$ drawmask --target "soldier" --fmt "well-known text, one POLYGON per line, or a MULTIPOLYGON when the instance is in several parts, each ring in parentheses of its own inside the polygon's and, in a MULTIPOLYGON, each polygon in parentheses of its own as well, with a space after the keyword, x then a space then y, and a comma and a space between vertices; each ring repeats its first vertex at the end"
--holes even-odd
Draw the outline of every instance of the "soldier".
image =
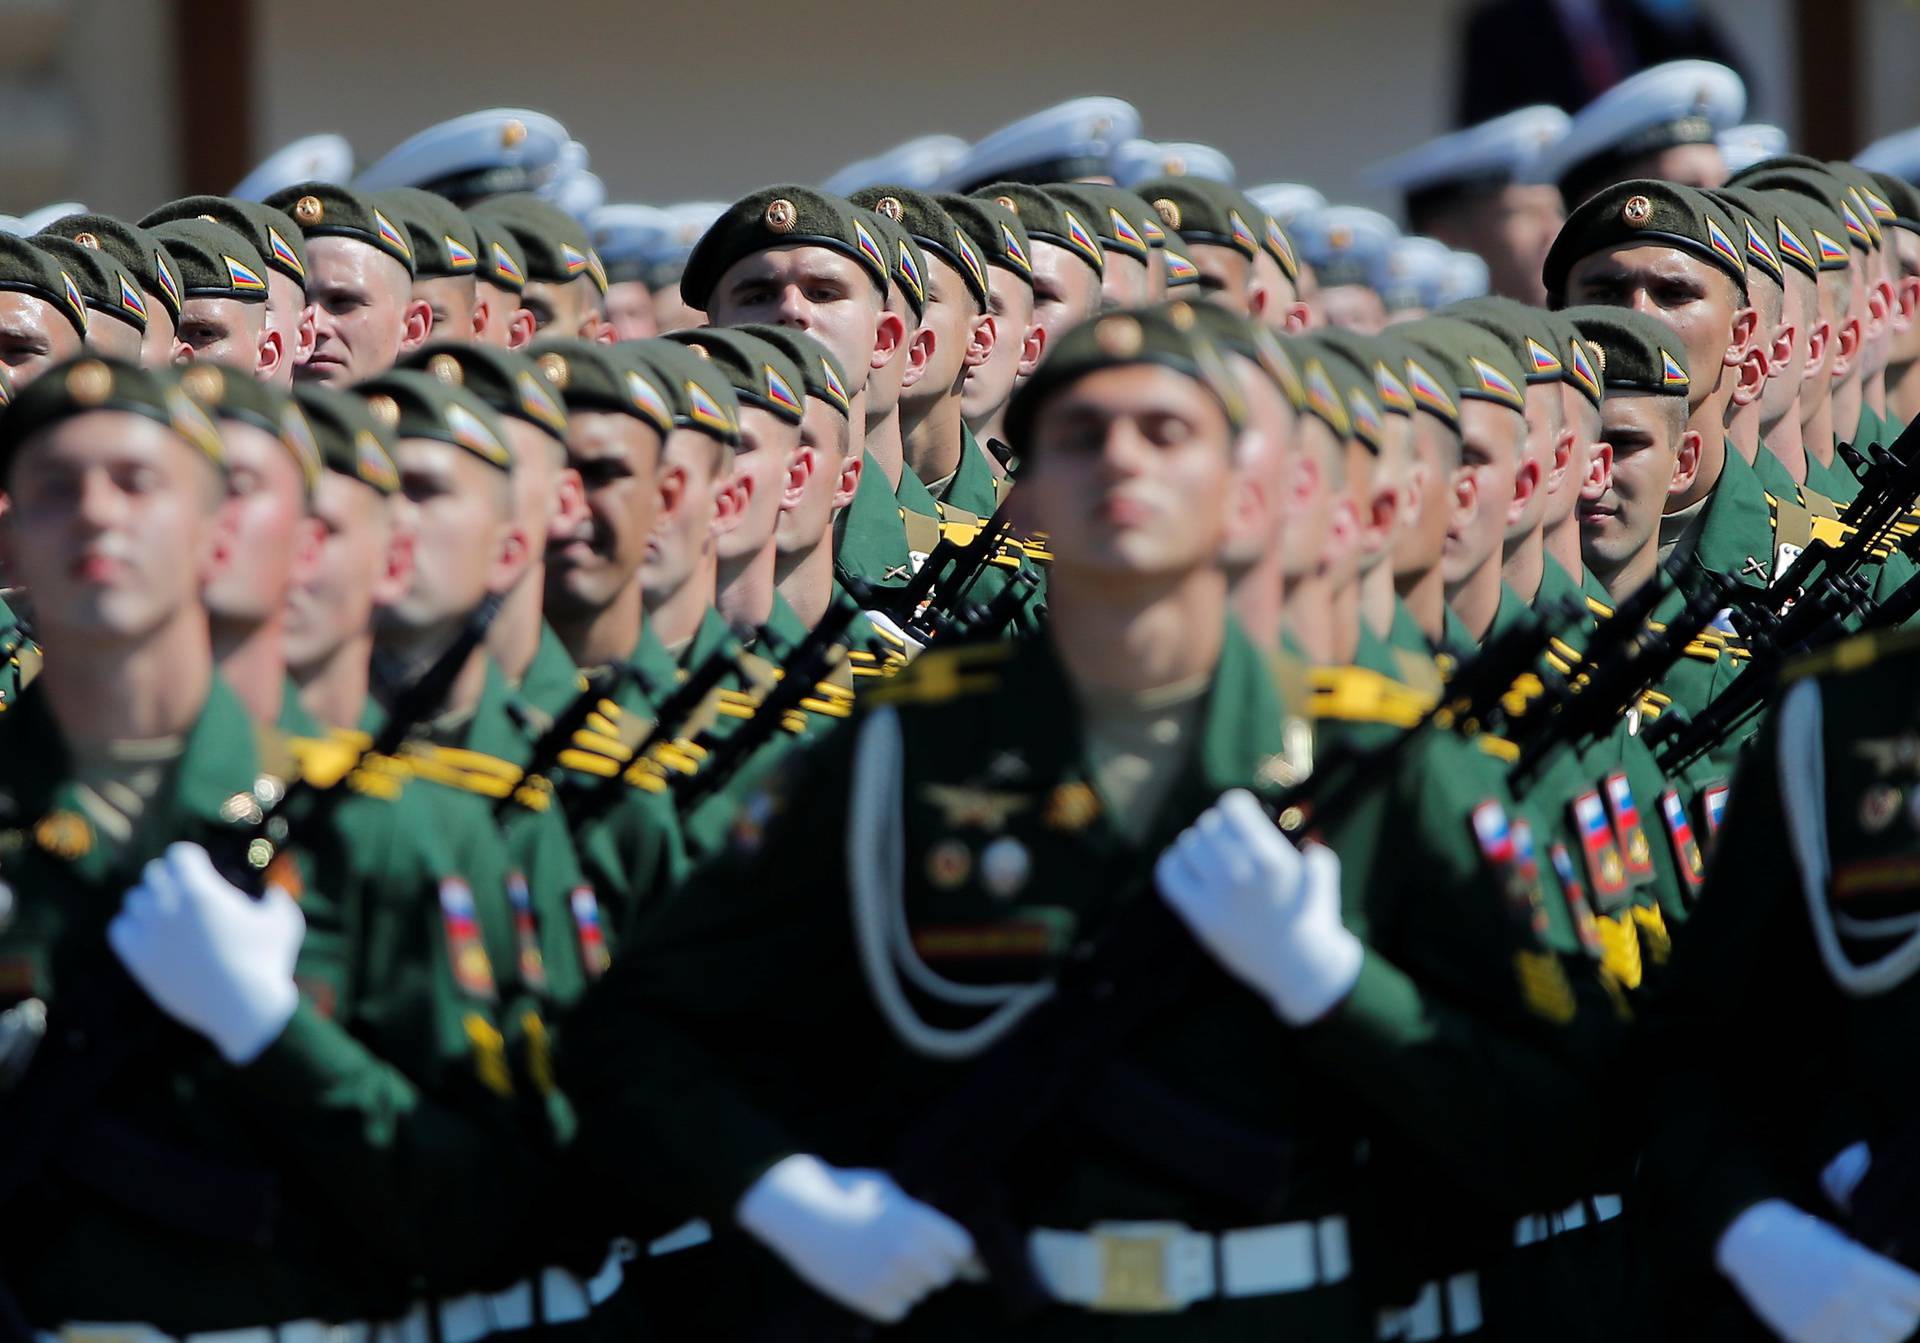
POLYGON ((986 259, 989 295, 988 309, 1001 328, 989 358, 968 370, 962 393, 962 415, 976 442, 987 445, 998 473, 1005 473, 1005 457, 990 446, 1002 438, 1007 404, 1017 383, 1034 369, 1045 353, 1046 331, 1035 319, 1032 243, 1018 216, 995 202, 946 194, 935 197, 970 235, 978 253, 986 259), (978 206, 978 211, 969 209, 962 201, 978 206))
POLYGON ((1303 260, 1312 267, 1316 283, 1315 309, 1322 322, 1364 334, 1377 334, 1386 325, 1386 312, 1379 294, 1389 255, 1400 234, 1391 221, 1376 212, 1346 205, 1301 215, 1291 226, 1303 260))
POLYGON ((1558 107, 1541 105, 1521 109, 1438 138, 1372 168, 1367 177, 1400 193, 1408 230, 1480 256, 1488 264, 1493 293, 1535 306, 1544 306, 1546 297, 1540 278, 1542 263, 1565 218, 1565 206, 1556 185, 1540 179, 1536 168, 1542 156, 1566 133, 1570 120, 1558 107))
POLYGON ((225 225, 249 240, 264 263, 267 282, 266 325, 277 336, 284 355, 269 380, 282 387, 292 386, 293 370, 311 357, 315 336, 305 294, 305 244, 298 224, 281 211, 250 201, 210 196, 195 196, 177 200, 148 213, 139 223, 146 228, 177 219, 205 218, 225 225))
POLYGON ((596 254, 600 256, 609 281, 605 304, 607 320, 617 340, 639 340, 661 334, 654 308, 652 274, 656 256, 666 251, 676 231, 675 220, 664 210, 641 204, 615 204, 600 207, 588 216, 587 225, 596 254))
MULTIPOLYGON (((1329 361, 1346 366, 1346 359, 1307 338, 1287 344, 1302 376, 1307 414, 1298 421, 1294 440, 1295 484, 1282 515, 1282 561, 1285 584, 1284 626, 1289 644, 1315 665, 1337 665, 1334 612, 1349 579, 1357 572, 1361 525, 1349 476, 1355 430, 1351 405, 1329 371, 1329 361)), ((1360 371, 1347 367, 1349 391, 1360 388, 1360 371)))
POLYGON ((405 231, 367 197, 343 187, 316 182, 287 188, 267 202, 290 216, 302 231, 307 250, 307 299, 314 316, 315 344, 310 358, 296 369, 297 378, 345 388, 390 369, 400 354, 425 342, 430 332, 431 308, 412 294, 415 259, 405 231))
POLYGON ((1895 263, 1897 299, 1886 375, 1888 428, 1895 435, 1920 413, 1920 396, 1914 392, 1920 381, 1915 369, 1920 367, 1920 192, 1910 183, 1889 173, 1873 172, 1880 198, 1889 204, 1888 218, 1883 221, 1895 263))
POLYGON ((1629 76, 1582 107, 1539 165, 1540 176, 1559 185, 1569 210, 1575 210, 1604 188, 1640 178, 1665 180, 1683 186, 1712 188, 1726 184, 1728 171, 1715 136, 1739 122, 1746 110, 1747 94, 1739 75, 1726 67, 1709 61, 1685 60, 1666 63, 1629 76))
POLYGON ((493 198, 473 210, 471 214, 505 230, 519 243, 518 258, 525 265, 521 307, 533 315, 535 329, 551 336, 587 339, 612 339, 604 329, 605 275, 583 227, 573 217, 546 202, 525 194, 493 198))
POLYGON ((1093 227, 1079 219, 1073 208, 1041 188, 1003 181, 968 193, 1008 208, 1020 218, 1029 238, 1035 306, 1034 319, 1050 339, 1098 311, 1105 261, 1093 227))
POLYGON ((109 252, 137 279, 148 318, 139 362, 149 367, 160 367, 176 361, 177 349, 175 334, 182 298, 178 264, 148 231, 107 216, 82 213, 57 219, 42 232, 47 236, 62 237, 109 252))
POLYGON ((405 228, 415 262, 412 298, 426 302, 431 312, 430 339, 435 342, 467 342, 481 339, 491 315, 480 310, 480 262, 482 246, 471 220, 445 198, 414 188, 394 188, 374 194, 373 199, 394 221, 405 228))
POLYGON ((122 266, 107 253, 56 237, 34 234, 33 243, 48 252, 79 287, 88 313, 86 346, 103 357, 139 364, 146 333, 146 302, 135 283, 122 266))
POLYGON ((1164 227, 1177 233, 1185 245, 1185 255, 1199 271, 1199 294, 1238 313, 1259 316, 1276 297, 1254 286, 1254 267, 1263 245, 1253 230, 1265 217, 1245 197, 1226 184, 1205 179, 1167 177, 1138 182, 1135 189, 1153 204, 1164 227))
POLYGON ((464 208, 498 195, 533 191, 554 181, 571 138, 565 127, 550 115, 524 109, 498 108, 469 113, 424 129, 400 143, 354 178, 356 190, 373 191, 396 187, 416 187, 434 192, 464 208))
POLYGON ((266 326, 267 272, 258 252, 243 235, 224 225, 195 217, 158 224, 151 230, 180 267, 183 301, 176 332, 184 361, 217 363, 268 382, 276 375, 289 353, 278 335, 266 326))
POLYGON ((0 363, 7 365, 15 390, 22 390, 47 368, 79 353, 86 337, 87 313, 79 289, 51 255, 16 237, 0 235, 0 278, 6 285, 0 292, 0 363))
POLYGON ((1101 309, 1140 307, 1152 300, 1152 248, 1139 222, 1154 212, 1153 207, 1134 192, 1117 187, 1084 184, 1052 187, 1055 194, 1071 203, 1097 234, 1104 257, 1101 285, 1101 309))

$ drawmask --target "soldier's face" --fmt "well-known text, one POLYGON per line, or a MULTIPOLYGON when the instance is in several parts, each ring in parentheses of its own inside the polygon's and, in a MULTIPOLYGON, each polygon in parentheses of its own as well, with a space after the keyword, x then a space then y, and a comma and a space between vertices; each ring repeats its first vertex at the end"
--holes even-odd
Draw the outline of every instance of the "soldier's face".
POLYGON ((1509 519, 1505 539, 1514 540, 1530 532, 1543 522, 1548 501, 1545 485, 1552 471, 1556 444, 1564 425, 1561 383, 1542 383, 1527 386, 1525 390, 1526 410, 1524 420, 1525 426, 1519 470, 1531 473, 1532 488, 1529 498, 1509 519))
POLYGON ((1566 288, 1567 305, 1593 304, 1630 308, 1662 322, 1674 331, 1686 350, 1692 375, 1691 403, 1697 405, 1716 390, 1732 338, 1736 304, 1743 305, 1730 278, 1705 261, 1669 246, 1616 247, 1579 260, 1570 270, 1566 288))
POLYGON ((981 311, 958 271, 929 252, 927 259, 927 303, 920 327, 934 334, 934 348, 918 379, 902 393, 902 404, 912 407, 927 407, 949 398, 960 385, 969 366, 970 348, 981 311))
POLYGON ((1100 298, 1100 276, 1083 260, 1065 247, 1035 239, 1030 249, 1033 272, 1034 323, 1045 332, 1049 344, 1068 329, 1097 312, 1100 298))
POLYGON ((1233 529, 1223 553, 1230 573, 1247 568, 1273 552, 1282 544, 1285 485, 1295 413, 1271 379, 1255 363, 1236 354, 1228 358, 1248 407, 1248 427, 1240 438, 1238 468, 1244 480, 1249 506, 1235 514, 1233 529))
POLYGON ((307 296, 314 312, 315 347, 307 363, 296 369, 296 378, 344 388, 382 373, 394 364, 402 344, 407 306, 411 300, 411 280, 402 264, 366 243, 339 237, 320 237, 309 240, 307 296))
POLYGON ((320 530, 317 559, 288 592, 284 642, 288 666, 298 678, 313 672, 347 643, 371 630, 377 600, 403 592, 411 560, 410 546, 396 556, 393 506, 368 485, 333 471, 324 471, 315 488, 312 512, 320 530), (383 588, 397 573, 399 581, 383 588))
POLYGON ((1198 286, 1202 298, 1243 316, 1249 313, 1249 289, 1252 273, 1252 259, 1233 247, 1207 244, 1190 247, 1188 254, 1199 272, 1198 286))
POLYGON ((737 524, 719 538, 719 556, 723 562, 752 559, 773 538, 780 512, 782 495, 792 461, 800 445, 802 429, 761 408, 743 405, 740 412, 741 447, 733 452, 733 470, 745 494, 737 524))
POLYGON ((178 330, 179 341, 185 348, 188 357, 182 362, 210 362, 239 371, 245 376, 253 376, 259 364, 261 335, 265 327, 265 304, 248 303, 233 299, 200 297, 184 299, 178 330))
POLYGON ((317 553, 318 533, 307 514, 301 474, 289 451, 276 437, 252 424, 223 419, 219 425, 226 448, 227 500, 223 508, 234 560, 208 583, 204 599, 214 619, 256 625, 279 612, 294 581, 312 567, 317 553))
POLYGON ((1101 279, 1101 304, 1103 309, 1142 307, 1152 300, 1148 262, 1126 253, 1109 250, 1105 254, 1105 267, 1101 279))
POLYGON ((1583 559, 1596 574, 1609 575, 1653 544, 1675 475, 1680 427, 1665 397, 1608 395, 1602 403, 1602 436, 1612 446, 1613 458, 1610 485, 1597 499, 1582 499, 1578 511, 1583 559))
POLYGON ((522 307, 534 316, 536 332, 552 336, 592 340, 597 337, 602 321, 598 290, 590 276, 579 275, 563 283, 527 281, 522 296, 522 307))
POLYGON ((1056 576, 1106 585, 1175 575, 1218 564, 1226 540, 1235 485, 1235 436, 1218 400, 1197 381, 1157 365, 1135 365, 1094 371, 1055 394, 1040 408, 1033 425, 1034 447, 1022 476, 1022 516, 1051 536, 1056 576))
POLYGON ((1367 335, 1379 334, 1387 324, 1387 316, 1383 302, 1375 291, 1362 285, 1347 284, 1320 289, 1317 305, 1322 318, 1328 326, 1367 335))
POLYGON ((565 448, 557 437, 537 426, 517 417, 503 416, 502 422, 513 458, 511 478, 512 506, 516 524, 538 550, 543 551, 557 522, 557 516, 562 504, 559 486, 565 463, 565 448))
POLYGON ((149 292, 145 295, 148 318, 147 327, 142 340, 138 363, 146 367, 153 368, 166 367, 174 362, 176 339, 176 326, 171 312, 160 297, 149 292))
POLYGON ((90 317, 85 343, 88 348, 103 356, 135 364, 141 362, 144 345, 144 333, 138 328, 109 314, 93 312, 90 317))
POLYGON ((435 440, 406 438, 399 441, 394 457, 408 509, 415 548, 415 568, 406 593, 382 614, 382 624, 407 633, 438 632, 465 619, 489 592, 493 566, 511 522, 509 475, 462 448, 435 440))
POLYGON ((48 367, 79 353, 83 344, 80 334, 52 303, 24 293, 0 291, 0 362, 7 365, 16 390, 23 388, 48 367))
POLYGON ((991 416, 1006 404, 1022 371, 1022 364, 1034 342, 1034 292, 1032 286, 1001 266, 990 266, 987 271, 989 283, 989 310, 996 318, 998 329, 996 341, 986 360, 968 369, 962 393, 962 413, 969 422, 977 423, 991 416))
POLYGON ((1509 185, 1496 192, 1476 197, 1435 217, 1427 232, 1452 247, 1478 254, 1488 264, 1491 292, 1535 306, 1544 306, 1547 298, 1542 277, 1545 258, 1565 221, 1565 206, 1558 188, 1551 185, 1509 185))
POLYGON ((800 434, 800 454, 805 455, 809 468, 796 490, 789 480, 777 524, 776 538, 781 554, 802 554, 810 552, 826 535, 831 522, 835 495, 850 434, 847 416, 820 398, 808 397, 800 434))
POLYGON ((1454 487, 1461 506, 1447 535, 1444 554, 1445 581, 1449 584, 1460 583, 1477 572, 1499 551, 1506 532, 1526 426, 1521 412, 1481 400, 1464 400, 1461 405, 1462 456, 1454 487))
POLYGON ((311 353, 313 334, 311 318, 306 309, 306 302, 302 285, 285 275, 271 269, 268 274, 268 296, 265 327, 280 334, 282 354, 270 380, 275 386, 288 387, 292 382, 294 368, 311 353))
POLYGON ((629 281, 610 285, 605 302, 607 318, 617 341, 645 339, 660 334, 654 311, 653 296, 644 283, 629 281))
POLYGON ((476 339, 477 281, 470 276, 449 276, 414 281, 411 290, 414 298, 428 304, 432 314, 430 340, 469 343, 476 339))
POLYGON ((654 291, 652 298, 654 318, 660 335, 707 324, 707 315, 686 302, 677 282, 654 291))
POLYGON ((1453 516, 1455 464, 1461 460, 1461 445, 1458 431, 1430 413, 1415 414, 1409 480, 1403 524, 1397 534, 1393 555, 1396 578, 1410 585, 1428 575, 1443 560, 1450 523, 1453 516))
POLYGON ((1313 416, 1301 416, 1297 421, 1293 470, 1289 474, 1283 521, 1282 555, 1283 571, 1290 580, 1308 576, 1330 566, 1336 548, 1330 543, 1337 511, 1343 520, 1348 516, 1335 494, 1336 466, 1345 448, 1325 422, 1313 416))
POLYGON ((632 583, 645 557, 659 501, 657 474, 662 443, 659 432, 631 415, 577 411, 569 415, 566 443, 569 463, 579 474, 585 491, 586 509, 567 529, 550 535, 546 555, 547 606, 558 613, 575 618, 603 610, 632 583))
POLYGON ((661 459, 657 510, 640 569, 640 580, 647 605, 657 605, 680 593, 689 583, 706 570, 706 558, 716 542, 716 521, 719 516, 719 491, 726 481, 721 474, 714 440, 697 430, 675 429, 668 437, 661 459))
POLYGON ((0 518, 0 555, 10 576, 33 593, 37 626, 48 643, 75 650, 116 648, 140 641, 199 605, 200 589, 215 571, 220 493, 219 474, 205 456, 166 427, 139 414, 100 412, 65 420, 20 446, 7 486, 11 506, 0 518))
POLYGON ((478 342, 500 348, 513 348, 513 320, 521 305, 521 298, 519 294, 484 281, 476 281, 476 304, 482 295, 485 299, 485 318, 477 324, 478 342))
POLYGON ((708 302, 708 319, 715 326, 767 323, 804 331, 818 340, 836 356, 848 375, 850 394, 860 391, 876 363, 876 329, 883 307, 883 297, 864 267, 838 252, 821 246, 801 246, 766 250, 738 260, 722 274, 708 302))

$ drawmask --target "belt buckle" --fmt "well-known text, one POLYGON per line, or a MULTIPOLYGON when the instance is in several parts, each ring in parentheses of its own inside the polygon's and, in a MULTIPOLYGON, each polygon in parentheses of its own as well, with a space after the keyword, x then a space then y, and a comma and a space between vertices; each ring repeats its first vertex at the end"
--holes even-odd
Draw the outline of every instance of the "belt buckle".
POLYGON ((1191 1234, 1191 1229, 1179 1222, 1099 1223, 1089 1230, 1098 1253, 1099 1291, 1092 1305, 1095 1310, 1117 1313, 1169 1313, 1184 1309, 1191 1302, 1174 1291, 1170 1269, 1171 1250, 1176 1240, 1191 1234))

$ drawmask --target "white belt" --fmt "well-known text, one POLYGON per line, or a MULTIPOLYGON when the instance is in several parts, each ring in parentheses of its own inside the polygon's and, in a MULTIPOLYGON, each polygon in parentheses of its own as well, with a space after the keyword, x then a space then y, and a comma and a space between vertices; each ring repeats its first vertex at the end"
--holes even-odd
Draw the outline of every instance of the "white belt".
POLYGON ((36 1333, 37 1343, 367 1343, 371 1327, 363 1323, 332 1325, 313 1320, 300 1320, 274 1325, 174 1335, 146 1323, 69 1323, 56 1330, 36 1333))
POLYGON ((1559 1212, 1547 1214, 1528 1214, 1515 1223, 1514 1242, 1515 1248, 1523 1248, 1563 1234, 1617 1218, 1624 1211, 1621 1196, 1596 1194, 1587 1199, 1578 1200, 1559 1212))
POLYGON ((1028 1236, 1029 1258, 1042 1285, 1055 1300, 1099 1312, 1130 1313, 1174 1312, 1205 1299, 1257 1297, 1290 1293, 1344 1281, 1350 1270, 1346 1218, 1336 1216, 1323 1219, 1214 1233, 1196 1231, 1178 1222, 1112 1222, 1096 1224, 1085 1232, 1037 1229, 1028 1236))
POLYGON ((546 1268, 539 1273, 537 1294, 533 1277, 495 1293, 473 1293, 433 1305, 417 1304, 405 1317, 375 1326, 371 1343, 433 1343, 434 1333, 429 1324, 429 1310, 437 1314, 439 1343, 473 1343, 491 1335, 543 1325, 565 1324, 586 1320, 592 1308, 606 1302, 616 1293, 625 1277, 625 1265, 639 1253, 633 1241, 622 1238, 614 1241, 602 1266, 592 1278, 584 1281, 563 1268, 546 1268))
POLYGON ((1377 1320, 1375 1337, 1380 1340, 1403 1340, 1407 1343, 1425 1343, 1429 1340, 1462 1336, 1478 1331, 1483 1323, 1478 1275, 1472 1271, 1454 1275, 1441 1282, 1427 1282, 1410 1306, 1403 1309, 1380 1311, 1377 1320))

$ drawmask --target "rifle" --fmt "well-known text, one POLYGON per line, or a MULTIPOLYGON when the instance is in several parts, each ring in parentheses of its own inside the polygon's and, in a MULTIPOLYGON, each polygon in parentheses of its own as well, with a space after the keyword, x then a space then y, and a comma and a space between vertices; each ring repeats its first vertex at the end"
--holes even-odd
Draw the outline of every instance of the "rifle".
POLYGON ((608 669, 604 679, 594 680, 570 702, 535 741, 528 760, 514 786, 495 801, 493 809, 496 821, 510 805, 519 805, 520 790, 540 780, 550 781, 559 769, 560 758, 603 703, 616 697, 626 684, 634 684, 642 698, 651 702, 654 696, 653 686, 638 668, 626 663, 616 663, 608 669))
MULTIPOLYGON (((1049 1300, 1033 1276, 1022 1237, 998 1199, 998 1177, 1018 1151, 1046 1121, 1125 1069, 1119 1056, 1136 1031, 1180 1000, 1214 963, 1146 879, 1099 932, 1066 955, 1050 994, 973 1062, 952 1088, 903 1136, 886 1168, 904 1189, 952 1216, 970 1231, 1005 1307, 1016 1318, 1031 1314, 1049 1300)), ((1415 723, 1378 747, 1328 761, 1309 778, 1262 801, 1278 825, 1291 835, 1326 826, 1397 770, 1407 750, 1430 730, 1469 727, 1492 718, 1515 678, 1540 658, 1550 633, 1547 619, 1566 610, 1557 608, 1519 621, 1458 668, 1437 702, 1415 723)), ((841 1337, 849 1331, 849 1316, 833 1311, 841 1337)))
MULTIPOLYGON (((93 1131, 89 1118, 101 1094, 133 1060, 149 1053, 169 1021, 156 1010, 103 941, 86 972, 72 976, 73 991, 48 1009, 43 1039, 0 1114, 0 1207, 4 1207, 65 1146, 93 1131)), ((215 865, 229 881, 256 898, 263 894, 265 874, 278 852, 294 843, 294 827, 314 833, 349 789, 346 782, 365 760, 396 753, 412 730, 438 710, 499 609, 500 598, 492 594, 472 612, 451 645, 396 697, 386 723, 361 752, 352 768, 324 787, 304 778, 296 780, 247 823, 208 848, 215 865)), ((76 1162, 66 1161, 67 1172, 90 1184, 96 1183, 76 1162)), ((267 1226, 254 1226, 254 1235, 266 1235, 267 1226)))
MULTIPOLYGON (((676 776, 671 785, 676 806, 683 815, 690 812, 727 782, 779 729, 784 717, 814 691, 819 680, 832 669, 832 650, 839 646, 853 620, 861 614, 861 602, 850 594, 836 598, 817 625, 792 649, 784 663, 780 681, 766 692, 751 718, 724 739, 711 739, 709 759, 696 774, 676 776)), ((709 745, 704 733, 701 745, 709 745)))

